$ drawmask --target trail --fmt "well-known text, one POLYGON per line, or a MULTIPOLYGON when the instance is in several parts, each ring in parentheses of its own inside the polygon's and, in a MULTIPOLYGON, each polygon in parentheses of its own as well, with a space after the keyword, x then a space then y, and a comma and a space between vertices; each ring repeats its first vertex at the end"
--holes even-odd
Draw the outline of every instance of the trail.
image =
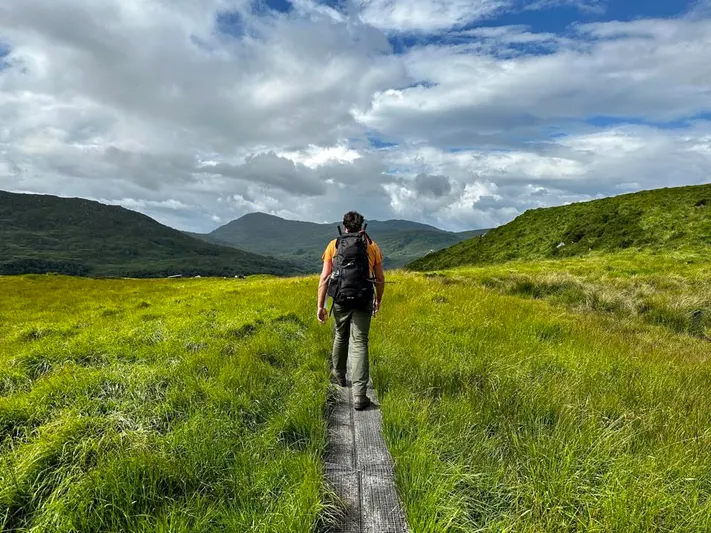
POLYGON ((326 480, 345 505, 345 512, 338 524, 329 531, 333 533, 404 533, 408 531, 402 507, 395 488, 393 462, 382 435, 382 419, 376 393, 369 382, 367 393, 374 405, 363 411, 354 411, 351 387, 339 387, 328 421, 328 444, 325 469, 326 480))

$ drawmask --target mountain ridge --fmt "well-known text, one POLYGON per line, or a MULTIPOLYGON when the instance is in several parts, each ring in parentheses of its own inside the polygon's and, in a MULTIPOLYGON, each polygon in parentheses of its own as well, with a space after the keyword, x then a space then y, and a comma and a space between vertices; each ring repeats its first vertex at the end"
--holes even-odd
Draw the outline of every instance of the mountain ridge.
MULTIPOLYGON (((340 222, 324 223, 291 220, 261 212, 252 212, 226 223, 207 234, 189 233, 189 235, 217 244, 232 246, 258 254, 273 256, 280 259, 296 263, 312 272, 320 269, 322 253, 329 241, 337 237, 340 222)), ((400 219, 391 219, 386 221, 374 220, 370 221, 366 220, 368 233, 380 246, 383 251, 385 268, 400 267, 412 260, 434 250, 449 246, 468 238, 473 234, 480 234, 489 230, 472 230, 464 232, 451 232, 426 224, 400 219)))
POLYGON ((42 273, 53 272, 65 274, 104 277, 109 276, 154 277, 172 275, 231 275, 266 274, 283 275, 303 272, 297 265, 229 247, 207 243, 158 222, 146 215, 120 206, 106 204, 81 198, 68 198, 44 194, 16 193, 0 190, 0 274, 42 273))
MULTIPOLYGON (((341 221, 326 222, 322 223, 316 222, 289 219, 275 215, 259 211, 255 211, 243 215, 214 229, 207 234, 212 234, 218 230, 236 222, 245 221, 256 220, 260 222, 275 222, 295 224, 301 224, 317 226, 331 226, 335 228, 339 225, 343 226, 341 221)), ((419 229, 442 232, 443 233, 464 233, 467 231, 479 231, 477 230, 467 230, 464 232, 457 232, 445 230, 429 224, 403 219, 393 218, 395 219, 377 220, 366 220, 368 227, 386 225, 393 228, 419 229)))

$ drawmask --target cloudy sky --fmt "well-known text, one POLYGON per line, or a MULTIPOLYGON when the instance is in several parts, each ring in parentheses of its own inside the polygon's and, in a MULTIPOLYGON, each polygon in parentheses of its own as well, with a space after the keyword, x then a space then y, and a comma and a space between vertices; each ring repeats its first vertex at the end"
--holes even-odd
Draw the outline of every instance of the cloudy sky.
POLYGON ((206 232, 248 212, 262 211, 289 218, 322 222, 338 220, 346 210, 357 209, 370 219, 407 218, 454 230, 498 226, 530 208, 555 205, 644 189, 711 182, 711 0, 0 0, 0 190, 85 197, 138 210, 178 229, 206 232))

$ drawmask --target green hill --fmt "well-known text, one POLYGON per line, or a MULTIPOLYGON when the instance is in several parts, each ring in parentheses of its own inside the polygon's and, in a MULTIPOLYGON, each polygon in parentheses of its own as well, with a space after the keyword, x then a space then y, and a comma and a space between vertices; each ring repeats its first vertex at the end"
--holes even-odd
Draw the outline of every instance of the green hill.
POLYGON ((508 224, 490 231, 486 235, 465 241, 446 249, 428 255, 407 265, 411 270, 432 270, 468 265, 497 263, 522 259, 546 259, 584 255, 592 251, 607 252, 629 249, 660 250, 683 249, 711 249, 711 184, 704 185, 658 189, 558 207, 529 210, 508 224))
MULTIPOLYGON (((287 220, 282 218, 262 213, 251 213, 220 227, 208 234, 188 234, 216 244, 234 246, 254 253, 269 255, 298 264, 309 271, 314 271, 320 268, 321 256, 328 242, 337 236, 337 222, 326 224, 287 220)), ((403 220, 390 220, 386 221, 369 221, 367 231, 383 250, 385 267, 399 267, 434 250, 445 248, 486 230, 476 230, 459 233, 445 231, 429 225, 403 220)))
POLYGON ((293 264, 228 247, 217 246, 188 236, 181 232, 163 225, 145 215, 120 207, 77 198, 61 198, 49 195, 18 194, 0 191, 0 274, 42 273, 51 272, 74 275, 148 277, 175 275, 232 276, 258 273, 280 275, 297 273, 301 270, 293 264))

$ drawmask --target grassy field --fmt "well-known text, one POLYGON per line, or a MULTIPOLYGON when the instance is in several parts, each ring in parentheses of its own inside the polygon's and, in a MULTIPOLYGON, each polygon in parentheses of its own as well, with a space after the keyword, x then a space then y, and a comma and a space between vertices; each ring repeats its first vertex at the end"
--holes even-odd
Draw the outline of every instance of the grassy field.
POLYGON ((429 272, 426 277, 433 279, 445 278, 450 282, 478 285, 500 293, 547 300, 560 304, 573 311, 596 312, 616 316, 619 320, 640 319, 646 323, 660 325, 673 331, 711 340, 711 264, 706 253, 685 252, 647 253, 624 251, 613 254, 594 254, 588 257, 541 261, 516 261, 503 264, 461 268, 429 272))
POLYGON ((321 476, 321 457, 325 444, 326 359, 323 352, 329 332, 311 322, 313 302, 304 298, 314 283, 302 280, 94 280, 49 276, 0 279, 0 530, 7 531, 60 532, 120 532, 309 531, 329 510, 321 476))
MULTIPOLYGON (((398 487, 413 532, 486 531, 711 531, 711 350, 706 319, 711 273, 701 257, 620 255, 550 263, 520 263, 435 273, 393 273, 382 312, 372 324, 373 377, 381 399, 386 439, 396 462, 398 487), (702 326, 673 326, 674 320, 652 319, 643 302, 655 302, 672 317, 700 309, 702 326), (589 304, 587 300, 619 302, 613 306, 589 304)), ((314 531, 336 510, 321 478, 330 329, 314 323, 316 278, 227 280, 92 280, 47 276, 0 279, 0 429, 0 516, 6 531, 314 531)))
MULTIPOLYGON (((477 284, 498 273, 484 268, 431 277, 419 273, 403 276, 382 317, 384 321, 374 340, 374 378, 381 395, 386 437, 397 464, 397 478, 414 531, 620 531, 711 531, 711 397, 707 392, 711 376, 711 343, 638 318, 605 313, 501 294, 477 284)), ((601 264, 578 264, 582 272, 599 272, 601 264)), ((696 280, 697 269, 690 264, 690 279, 709 285, 709 279, 696 280)), ((531 277, 538 265, 519 266, 531 277)), ((540 267, 542 276, 552 275, 547 265, 540 267)), ((635 285, 634 275, 621 284, 635 285)))

